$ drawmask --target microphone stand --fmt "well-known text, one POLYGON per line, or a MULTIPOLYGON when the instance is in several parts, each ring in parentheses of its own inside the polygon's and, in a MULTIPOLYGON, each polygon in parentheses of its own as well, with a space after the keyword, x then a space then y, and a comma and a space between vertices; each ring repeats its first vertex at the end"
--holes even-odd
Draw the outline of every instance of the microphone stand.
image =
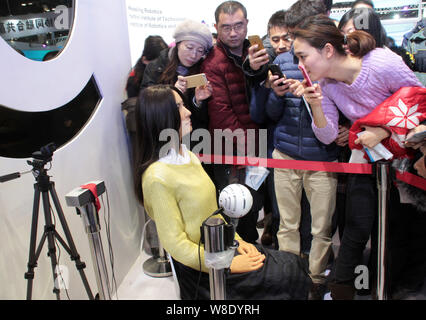
POLYGON ((201 229, 201 239, 205 245, 205 264, 209 269, 210 290, 211 300, 226 300, 226 286, 225 269, 229 268, 232 262, 235 250, 239 244, 234 239, 238 223, 238 219, 247 214, 251 207, 253 200, 249 190, 245 186, 237 184, 233 184, 226 187, 219 196, 219 209, 203 222, 201 229), (230 219, 230 224, 226 224, 224 220, 213 216, 219 213, 223 215, 224 212, 230 219), (235 199, 244 200, 239 202, 235 199))
MULTIPOLYGON (((234 241, 235 230, 239 220, 235 218, 231 218, 231 224, 226 224, 223 219, 210 217, 202 224, 202 238, 205 245, 205 258, 209 256, 209 263, 205 262, 209 269, 210 294, 211 300, 226 300, 226 281, 224 264, 230 266, 233 256, 233 255, 229 257, 230 261, 226 260, 228 257, 224 257, 226 251, 230 249, 236 249, 238 246, 238 242, 234 241)), ((223 209, 218 209, 213 215, 217 213, 221 213, 223 209)))
MULTIPOLYGON (((209 218, 204 222, 203 227, 205 243, 205 252, 208 253, 215 254, 223 252, 225 250, 224 237, 224 227, 225 223, 222 219, 216 218, 209 218)), ((211 300, 226 300, 226 281, 225 276, 224 269, 217 269, 213 267, 209 267, 210 292, 211 300)))

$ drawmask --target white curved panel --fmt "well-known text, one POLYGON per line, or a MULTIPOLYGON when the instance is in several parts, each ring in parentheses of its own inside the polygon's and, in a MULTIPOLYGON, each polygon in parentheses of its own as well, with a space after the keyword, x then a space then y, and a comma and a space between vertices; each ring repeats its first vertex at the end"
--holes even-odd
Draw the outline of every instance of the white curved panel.
POLYGON ((47 111, 67 103, 78 95, 89 79, 94 70, 93 59, 95 59, 91 51, 95 42, 93 30, 93 15, 87 1, 76 1, 73 28, 66 46, 59 56, 47 62, 34 61, 17 54, 4 40, 0 38, 0 51, 7 55, 7 60, 2 62, 2 77, 5 82, 0 88, 0 104, 16 110, 29 111, 47 111), (27 89, 31 86, 31 92, 27 89))
MULTIPOLYGON (((79 94, 93 73, 102 96, 102 100, 84 129, 72 140, 56 151, 53 156, 52 167, 48 172, 54 182, 59 199, 80 256, 87 266, 85 272, 94 294, 98 292, 96 285, 88 239, 82 223, 74 208, 66 207, 65 195, 75 188, 90 181, 103 180, 108 190, 111 215, 111 230, 115 261, 115 275, 119 285, 139 254, 140 235, 143 223, 142 212, 134 194, 126 134, 120 106, 123 100, 125 83, 131 66, 125 4, 120 0, 107 1, 99 0, 77 0, 75 23, 68 45, 59 57, 47 62, 31 61, 17 54, 4 41, 0 41, 0 69, 2 73, 0 88, 0 103, 18 110, 33 111, 46 111, 63 105, 79 94)), ((27 174, 18 179, 0 184, 0 299, 25 299, 27 283, 23 275, 27 270, 34 187, 35 180, 32 174, 27 174)), ((45 244, 35 271, 33 299, 56 299, 52 293, 53 283, 50 260, 46 255, 47 244, 45 244)), ((69 295, 71 299, 88 299, 75 265, 62 247, 60 264, 65 266, 69 272, 69 295)), ((0 158, 0 176, 14 172, 20 172, 31 169, 24 159, 0 158)), ((108 246, 103 219, 105 212, 103 207, 101 212, 102 238, 105 254, 108 258, 108 246)), ((39 240, 44 226, 43 211, 40 207, 38 226, 39 240)), ((63 234, 58 220, 56 226, 57 232, 63 234)), ((68 299, 63 293, 61 299, 68 299)))

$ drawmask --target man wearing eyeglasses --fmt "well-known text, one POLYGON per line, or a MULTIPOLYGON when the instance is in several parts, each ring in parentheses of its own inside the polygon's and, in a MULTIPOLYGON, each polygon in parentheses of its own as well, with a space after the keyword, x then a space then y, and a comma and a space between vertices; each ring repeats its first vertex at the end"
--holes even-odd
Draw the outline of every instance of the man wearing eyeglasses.
MULTIPOLYGON (((237 148, 247 156, 247 146, 253 144, 257 145, 257 141, 247 143, 247 130, 254 129, 258 137, 258 125, 251 120, 249 111, 250 91, 248 82, 242 69, 242 65, 247 56, 250 43, 246 39, 248 22, 246 8, 240 3, 236 1, 226 1, 219 5, 215 12, 217 35, 217 44, 202 64, 201 71, 205 73, 213 88, 213 93, 208 103, 209 127, 214 142, 214 129, 224 130, 229 129, 234 133, 239 131, 244 133, 242 137, 232 137, 234 147, 231 156, 236 154, 237 148)), ((262 206, 262 198, 259 192, 251 189, 254 200, 252 210, 244 217, 240 219, 237 229, 238 234, 247 242, 255 243, 258 237, 256 226, 259 211, 262 206)), ((215 164, 214 169, 214 178, 217 190, 221 190, 230 183, 234 182, 245 183, 245 168, 231 165, 215 164)), ((217 154, 224 153, 224 150, 212 150, 217 154)), ((221 138, 223 147, 227 138, 221 138)))

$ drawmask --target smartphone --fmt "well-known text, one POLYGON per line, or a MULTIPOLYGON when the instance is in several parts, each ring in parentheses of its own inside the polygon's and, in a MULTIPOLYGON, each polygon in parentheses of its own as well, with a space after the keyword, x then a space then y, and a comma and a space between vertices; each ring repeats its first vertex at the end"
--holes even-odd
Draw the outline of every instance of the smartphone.
POLYGON ((264 49, 263 43, 261 39, 258 35, 252 35, 247 37, 250 42, 251 46, 255 45, 256 43, 258 46, 258 47, 256 51, 258 51, 262 49, 264 49))
POLYGON ((298 67, 301 71, 305 80, 306 80, 307 84, 308 87, 312 87, 313 85, 313 84, 310 78, 303 65, 299 65, 298 67))
POLYGON ((424 131, 413 134, 410 138, 406 139, 406 142, 414 143, 418 143, 426 139, 426 130, 424 131))
MULTIPOLYGON (((286 78, 286 77, 282 72, 282 71, 278 65, 276 64, 269 64, 269 69, 273 75, 275 75, 279 77, 279 79, 282 78, 286 78)), ((284 84, 285 83, 280 83, 279 86, 283 86, 284 84)))
POLYGON ((189 76, 184 77, 187 82, 187 88, 190 88, 202 86, 206 85, 208 81, 206 75, 203 73, 199 74, 197 74, 189 76))

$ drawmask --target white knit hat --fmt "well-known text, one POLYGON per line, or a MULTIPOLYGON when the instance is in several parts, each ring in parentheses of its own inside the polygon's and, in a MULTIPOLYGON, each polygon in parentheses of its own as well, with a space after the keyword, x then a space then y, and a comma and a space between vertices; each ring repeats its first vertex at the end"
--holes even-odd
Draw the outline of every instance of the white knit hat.
POLYGON ((213 45, 213 38, 211 32, 205 24, 191 20, 186 20, 179 24, 176 28, 174 32, 173 37, 176 43, 178 43, 185 40, 190 41, 195 41, 201 44, 205 49, 207 51, 211 49, 213 45))

